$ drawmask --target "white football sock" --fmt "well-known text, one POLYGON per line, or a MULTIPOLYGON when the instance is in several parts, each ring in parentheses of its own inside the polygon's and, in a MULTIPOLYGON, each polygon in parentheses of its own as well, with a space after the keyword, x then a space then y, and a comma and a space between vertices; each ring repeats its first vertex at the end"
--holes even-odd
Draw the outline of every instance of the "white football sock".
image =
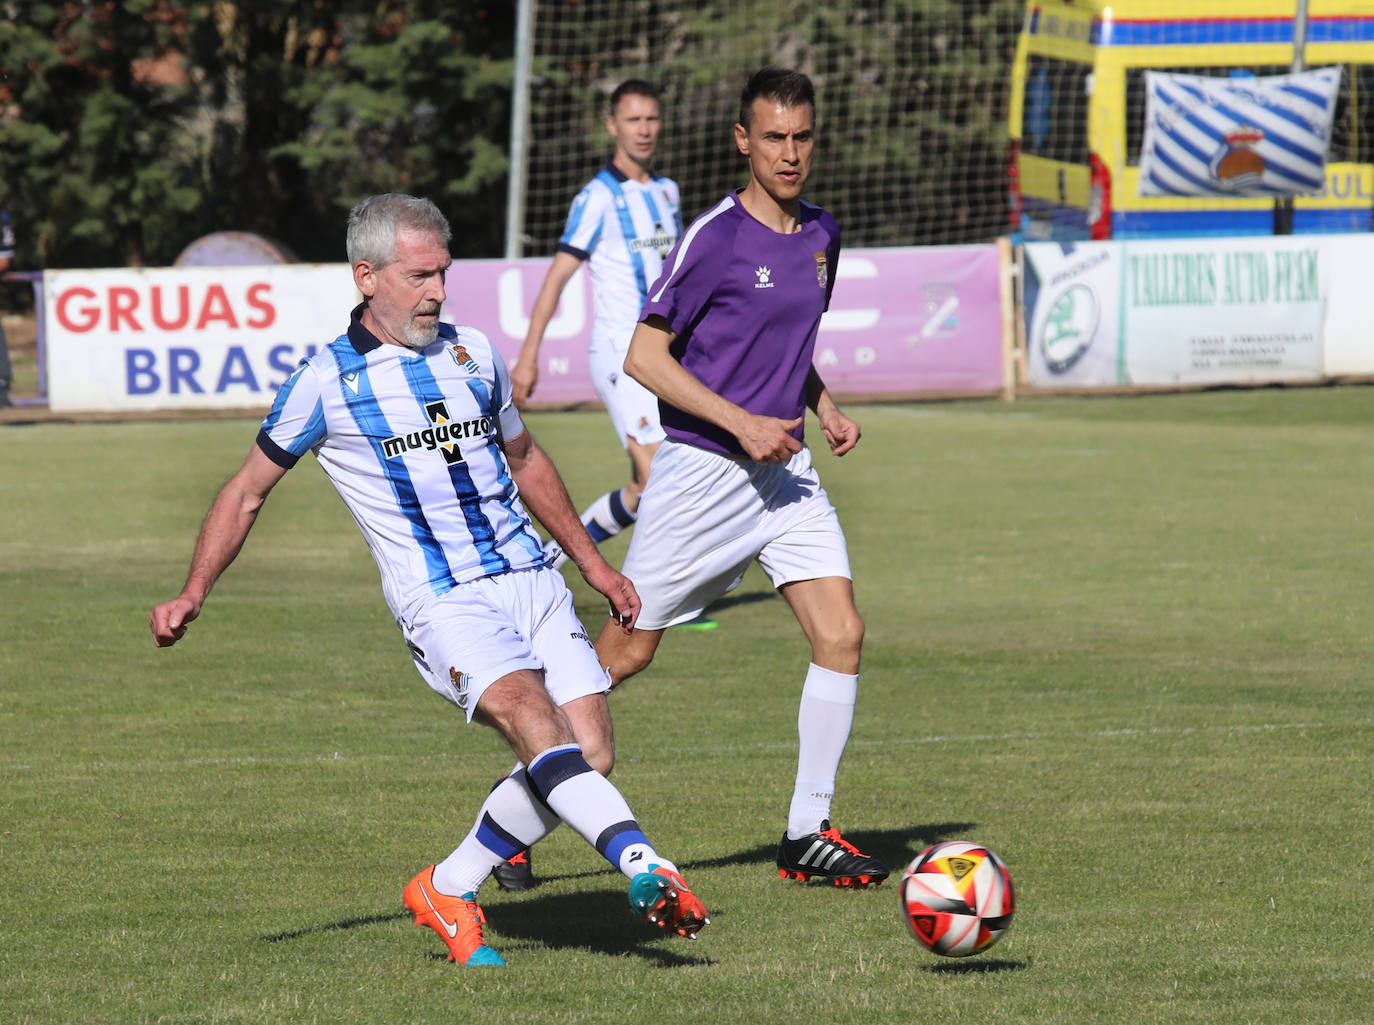
POLYGON ((433 875, 434 886, 442 893, 457 896, 477 890, 490 874, 493 867, 534 844, 554 830, 561 820, 531 789, 524 767, 520 767, 511 775, 500 781, 487 797, 469 834, 451 855, 436 866, 433 875))
POLYGON ((672 863, 658 855, 641 830, 624 798, 612 783, 589 766, 577 744, 567 744, 544 751, 531 760, 528 771, 531 786, 537 795, 613 865, 629 878, 654 864, 674 868, 672 863))
POLYGON ((852 726, 857 695, 858 676, 829 670, 812 663, 808 668, 798 712, 799 749, 797 775, 788 815, 787 836, 794 838, 818 832, 822 821, 829 818, 838 769, 852 726))

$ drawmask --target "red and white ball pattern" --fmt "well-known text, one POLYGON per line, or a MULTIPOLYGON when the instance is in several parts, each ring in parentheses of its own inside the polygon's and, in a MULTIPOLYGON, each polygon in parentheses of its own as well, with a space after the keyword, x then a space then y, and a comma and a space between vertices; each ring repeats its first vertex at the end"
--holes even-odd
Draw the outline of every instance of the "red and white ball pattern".
POLYGON ((995 944, 1010 926, 1016 905, 1011 876, 1003 862, 990 850, 973 842, 947 841, 926 849, 904 869, 900 892, 903 917, 916 940, 935 953, 950 957, 962 957, 983 952, 995 944))

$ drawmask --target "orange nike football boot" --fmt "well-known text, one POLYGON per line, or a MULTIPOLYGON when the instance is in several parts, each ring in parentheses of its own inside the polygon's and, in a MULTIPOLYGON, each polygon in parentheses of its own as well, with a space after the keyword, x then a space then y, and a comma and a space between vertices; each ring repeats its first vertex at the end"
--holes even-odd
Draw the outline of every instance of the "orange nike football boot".
POLYGON ((649 870, 633 876, 629 889, 629 899, 632 909, 647 921, 660 927, 670 929, 682 936, 695 939, 698 932, 710 922, 706 909, 700 900, 692 893, 679 873, 659 865, 650 865, 649 870))
POLYGON ((435 930, 448 947, 450 960, 466 966, 502 966, 506 963, 495 950, 484 942, 482 927, 486 917, 471 892, 459 897, 442 894, 434 888, 432 876, 435 868, 431 864, 408 883, 403 892, 404 905, 413 913, 415 926, 427 926, 435 930))

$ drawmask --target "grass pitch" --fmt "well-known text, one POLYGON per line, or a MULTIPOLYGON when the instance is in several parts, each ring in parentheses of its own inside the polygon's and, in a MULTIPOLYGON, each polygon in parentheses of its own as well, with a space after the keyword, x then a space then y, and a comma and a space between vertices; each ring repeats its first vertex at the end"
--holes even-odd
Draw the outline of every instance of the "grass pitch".
MULTIPOLYGON (((662 935, 630 916, 621 879, 566 828, 535 850, 541 888, 520 896, 484 889, 490 940, 511 964, 504 970, 463 970, 440 960, 440 943, 401 914, 400 889, 417 869, 449 853, 510 757, 492 732, 466 726, 416 675, 379 594, 376 570, 341 502, 308 459, 278 487, 240 557, 180 646, 158 652, 147 635, 147 610, 179 589, 200 516, 254 438, 253 421, 10 426, 0 460, 0 1005, 12 1023, 551 1023, 619 1021, 1056 1023, 1363 1023, 1369 1020, 1373 712, 1370 697, 1373 416, 1367 388, 855 408, 865 439, 846 459, 816 458, 849 533, 859 604, 869 626, 859 710, 834 811, 848 835, 897 866, 937 839, 976 838, 1004 856, 1019 888, 1014 927, 986 956, 946 962, 920 950, 899 921, 895 886, 855 893, 779 881, 772 864, 793 775, 796 697, 808 655, 794 621, 758 571, 714 610, 720 630, 668 633, 655 665, 613 698, 620 750, 616 778, 654 842, 681 865, 714 919, 695 944, 662 935)), ((530 419, 583 503, 626 472, 601 413, 534 415, 530 419)), ((579 608, 594 631, 603 608, 579 581, 579 608)))

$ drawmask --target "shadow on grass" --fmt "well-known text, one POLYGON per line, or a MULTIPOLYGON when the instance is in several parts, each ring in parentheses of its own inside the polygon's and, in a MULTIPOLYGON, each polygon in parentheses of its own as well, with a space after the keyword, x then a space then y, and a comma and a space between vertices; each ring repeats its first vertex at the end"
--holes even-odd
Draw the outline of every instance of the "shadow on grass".
MULTIPOLYGON (((843 837, 860 850, 887 863, 896 873, 919 853, 933 844, 969 831, 977 823, 961 822, 923 824, 880 830, 843 830, 843 837)), ((742 851, 714 858, 699 859, 684 865, 684 869, 767 863, 770 867, 776 865, 777 840, 742 851)))
MULTIPOLYGON (((575 949, 614 956, 632 955, 666 968, 713 964, 712 958, 687 953, 691 941, 681 940, 682 947, 660 948, 656 941, 667 938, 667 933, 634 919, 622 890, 597 889, 571 894, 548 895, 502 905, 489 915, 489 931, 494 934, 494 945, 505 954, 512 947, 503 940, 527 941, 516 946, 575 949)), ((262 941, 272 943, 398 921, 411 921, 410 912, 401 912, 358 917, 261 936, 262 941)), ((436 960, 446 960, 446 955, 436 952, 431 956, 436 960)), ((604 873, 580 873, 576 875, 612 874, 609 869, 604 873)))
MULTIPOLYGON (((500 902, 499 908, 488 907, 494 914, 489 927, 501 937, 527 941, 528 945, 583 950, 615 956, 633 955, 666 967, 712 964, 711 958, 689 954, 687 941, 661 948, 655 941, 666 938, 663 932, 633 920, 621 889, 598 888, 570 894, 531 894, 531 898, 500 902)), ((858 830, 844 834, 857 848, 882 859, 896 872, 927 846, 971 830, 976 823, 946 822, 913 825, 883 830, 858 830)), ((777 842, 768 842, 748 849, 681 864, 683 871, 732 866, 767 866, 770 875, 774 870, 777 842)), ((402 912, 364 916, 261 936, 265 942, 280 942, 307 936, 410 919, 409 912, 402 912)), ((934 965, 928 970, 955 974, 1018 970, 1027 966, 1018 962, 981 960, 974 962, 951 962, 934 965)), ((590 872, 552 873, 546 861, 539 865, 540 878, 547 881, 620 876, 610 867, 590 872)))
POLYGON ((713 601, 705 610, 706 615, 711 616, 715 613, 739 606, 782 599, 776 591, 768 590, 766 591, 751 591, 730 594, 713 601))
POLYGON ((408 911, 401 911, 396 913, 354 917, 330 923, 264 935, 260 937, 264 942, 275 943, 328 932, 346 930, 402 920, 408 920, 412 917, 408 911))
POLYGON ((1030 967, 1029 962, 994 959, 985 959, 971 960, 946 961, 929 966, 925 969, 928 973, 943 975, 964 975, 987 974, 1025 970, 1030 967))
POLYGON ((591 889, 569 894, 554 894, 517 902, 505 903, 488 911, 490 926, 499 937, 526 940, 532 944, 551 949, 574 949, 613 956, 631 955, 666 968, 714 964, 712 957, 696 954, 694 942, 670 934, 636 919, 628 904, 624 890, 618 889, 591 889))

